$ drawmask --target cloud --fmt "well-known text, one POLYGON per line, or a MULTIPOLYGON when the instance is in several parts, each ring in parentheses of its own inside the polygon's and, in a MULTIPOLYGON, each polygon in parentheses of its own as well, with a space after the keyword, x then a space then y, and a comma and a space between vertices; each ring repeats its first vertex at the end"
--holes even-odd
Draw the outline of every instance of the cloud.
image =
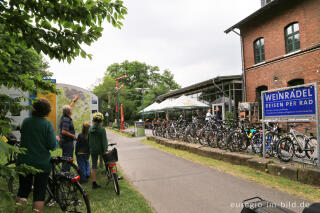
POLYGON ((128 9, 128 14, 125 19, 123 28, 119 30, 114 28, 108 23, 104 24, 105 29, 101 38, 90 47, 84 48, 93 55, 93 60, 78 58, 70 64, 59 62, 55 60, 49 61, 51 68, 50 68, 58 82, 71 84, 86 88, 93 84, 98 78, 102 78, 107 67, 113 63, 120 63, 126 60, 132 61, 137 60, 155 66, 159 66, 161 70, 168 69, 173 73, 177 82, 184 87, 220 75, 241 74, 241 63, 240 40, 236 34, 231 33, 226 35, 224 31, 259 8, 260 0, 244 0, 240 1, 232 0, 201 0, 197 1, 185 0, 164 0, 158 1, 142 0, 128 1, 124 2, 128 9))

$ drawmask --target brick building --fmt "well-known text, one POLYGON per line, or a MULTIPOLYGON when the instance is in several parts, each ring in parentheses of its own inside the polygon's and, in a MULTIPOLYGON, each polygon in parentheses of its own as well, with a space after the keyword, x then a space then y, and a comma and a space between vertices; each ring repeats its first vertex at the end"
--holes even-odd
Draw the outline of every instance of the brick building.
POLYGON ((241 40, 241 45, 245 92, 244 96, 246 102, 260 102, 260 95, 261 91, 284 87, 316 82, 320 82, 320 0, 261 0, 261 8, 246 18, 242 20, 225 31, 225 33, 234 32, 240 36, 241 40))

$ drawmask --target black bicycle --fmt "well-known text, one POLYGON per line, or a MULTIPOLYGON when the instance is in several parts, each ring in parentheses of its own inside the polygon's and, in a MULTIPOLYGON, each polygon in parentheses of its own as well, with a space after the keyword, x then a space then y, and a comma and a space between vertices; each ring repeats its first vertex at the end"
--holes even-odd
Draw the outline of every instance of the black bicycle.
POLYGON ((67 212, 78 212, 76 213, 85 212, 90 213, 91 211, 88 196, 84 189, 79 182, 80 178, 79 172, 80 173, 79 169, 73 162, 73 158, 65 157, 52 157, 51 160, 52 167, 52 171, 48 181, 47 190, 46 205, 52 207, 57 202, 62 211, 67 212), (67 163, 70 167, 69 171, 64 171, 63 167, 67 163))
MULTIPOLYGON (((67 212, 84 212, 91 213, 90 204, 88 199, 88 195, 80 184, 79 182, 80 178, 80 171, 78 167, 73 163, 73 158, 65 157, 52 157, 51 160, 52 167, 52 171, 49 177, 47 188, 46 198, 45 202, 47 206, 53 207, 57 202, 62 211, 67 212), (68 171, 64 171, 63 166, 64 168, 66 164, 69 168, 68 171)), ((17 194, 19 186, 19 180, 18 176, 10 176, 8 179, 8 189, 13 195, 17 194)), ((8 163, 5 165, 8 167, 16 167, 17 153, 12 152, 8 157, 8 163)), ((20 142, 14 138, 10 138, 8 143, 19 148, 20 146, 20 142)))

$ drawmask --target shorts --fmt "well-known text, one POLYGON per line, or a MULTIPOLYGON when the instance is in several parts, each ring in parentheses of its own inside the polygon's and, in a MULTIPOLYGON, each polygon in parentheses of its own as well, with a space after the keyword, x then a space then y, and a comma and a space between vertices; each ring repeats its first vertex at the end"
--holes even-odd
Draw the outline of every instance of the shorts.
POLYGON ((18 197, 21 198, 28 198, 29 195, 32 189, 32 183, 33 185, 33 202, 38 201, 44 201, 45 199, 46 188, 48 181, 49 177, 49 173, 38 173, 34 175, 31 174, 26 176, 20 175, 19 176, 19 184, 18 197))
POLYGON ((99 155, 97 153, 96 155, 92 154, 91 155, 92 165, 92 169, 97 169, 98 159, 99 155))

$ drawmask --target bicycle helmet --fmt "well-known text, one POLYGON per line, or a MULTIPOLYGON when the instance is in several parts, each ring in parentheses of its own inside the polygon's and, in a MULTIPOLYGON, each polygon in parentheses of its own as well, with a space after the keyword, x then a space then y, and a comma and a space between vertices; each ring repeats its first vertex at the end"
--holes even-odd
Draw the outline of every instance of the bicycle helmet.
POLYGON ((93 121, 96 122, 100 122, 104 120, 104 117, 102 113, 98 112, 97 112, 93 114, 93 121))

